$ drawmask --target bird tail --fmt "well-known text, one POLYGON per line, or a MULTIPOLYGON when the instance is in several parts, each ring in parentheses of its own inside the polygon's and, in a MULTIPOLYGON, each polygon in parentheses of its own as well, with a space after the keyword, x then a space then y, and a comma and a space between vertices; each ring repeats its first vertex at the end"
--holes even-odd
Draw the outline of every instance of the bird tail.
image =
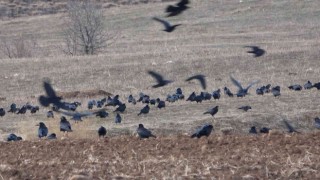
POLYGON ((208 111, 206 112, 202 113, 204 114, 210 114, 210 112, 208 111))
POLYGON ((191 138, 193 138, 197 136, 198 135, 195 134, 191 135, 191 138))
POLYGON ((139 114, 138 112, 138 116, 139 116, 143 113, 140 112, 139 114))
POLYGON ((157 138, 155 135, 151 134, 151 137, 157 138))

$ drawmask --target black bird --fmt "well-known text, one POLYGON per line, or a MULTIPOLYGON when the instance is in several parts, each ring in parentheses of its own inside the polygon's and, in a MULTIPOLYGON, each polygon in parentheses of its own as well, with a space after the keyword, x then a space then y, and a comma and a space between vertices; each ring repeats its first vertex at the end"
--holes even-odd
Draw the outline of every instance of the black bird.
POLYGON ((251 51, 247 51, 247 53, 251 53, 254 54, 254 57, 259 57, 265 54, 265 50, 262 49, 257 46, 245 46, 245 47, 253 49, 251 51))
POLYGON ((296 91, 301 91, 302 90, 302 86, 297 84, 293 85, 292 85, 288 87, 290 89, 296 91))
POLYGON ((250 134, 257 134, 257 131, 255 126, 252 126, 249 131, 250 134))
POLYGON ((284 120, 283 121, 287 128, 289 133, 294 133, 292 132, 301 133, 297 131, 296 131, 294 127, 293 129, 293 127, 288 121, 284 120))
POLYGON ((311 89, 313 86, 311 82, 309 81, 305 84, 304 85, 304 89, 311 89))
POLYGON ((0 108, 0 116, 3 117, 6 113, 4 109, 2 108, 0 108))
POLYGON ((109 95, 108 98, 106 101, 107 104, 104 106, 114 106, 121 105, 122 104, 120 100, 119 99, 119 95, 115 95, 117 96, 114 96, 112 99, 109 95))
POLYGON ((156 138, 156 136, 152 134, 150 130, 146 129, 143 125, 144 124, 139 124, 138 129, 137 127, 137 132, 139 136, 141 139, 146 138, 152 137, 156 138))
POLYGON ((181 88, 177 88, 176 91, 177 96, 178 95, 182 95, 183 93, 181 88))
POLYGON ((280 86, 275 86, 277 87, 273 87, 271 90, 272 94, 276 97, 281 95, 280 92, 280 86))
POLYGON ((196 97, 196 93, 194 92, 192 93, 191 93, 189 97, 188 97, 186 101, 194 101, 194 100, 196 97))
POLYGON ((251 106, 243 106, 238 108, 239 109, 241 109, 245 111, 246 112, 250 109, 252 109, 251 106))
POLYGON ((196 131, 193 135, 192 133, 191 139, 192 138, 196 137, 199 138, 203 136, 204 136, 208 137, 211 133, 213 129, 213 126, 211 124, 207 124, 203 126, 197 130, 196 131))
POLYGON ((211 114, 209 115, 214 116, 218 111, 219 106, 214 106, 216 107, 212 108, 202 114, 211 114))
POLYGON ((220 99, 221 95, 220 93, 220 89, 219 89, 215 91, 213 91, 212 96, 214 99, 220 99))
POLYGON ((128 99, 128 103, 131 103, 135 105, 136 103, 136 99, 131 95, 129 95, 128 99))
POLYGON ((264 127, 260 129, 260 133, 264 133, 268 134, 270 130, 270 128, 264 127))
POLYGON ((57 139, 56 135, 57 134, 54 133, 50 134, 47 138, 47 139, 52 140, 57 139))
POLYGON ((314 124, 317 129, 320 129, 320 118, 317 117, 313 120, 315 121, 314 124))
POLYGON ((174 31, 176 27, 180 26, 182 24, 179 24, 171 25, 169 22, 156 17, 153 17, 153 20, 155 20, 163 24, 165 28, 166 29, 162 30, 169 33, 174 31))
POLYGON ((16 113, 17 110, 18 112, 18 109, 15 103, 12 103, 10 106, 10 110, 7 112, 16 113))
POLYGON ((210 93, 206 92, 201 92, 200 95, 201 95, 203 100, 211 100, 212 96, 210 93))
POLYGON ((196 103, 201 103, 202 101, 203 100, 204 100, 202 95, 200 94, 201 95, 197 95, 194 99, 194 101, 198 102, 196 103))
POLYGON ((116 109, 116 110, 113 111, 115 112, 119 112, 123 113, 124 112, 126 108, 126 104, 124 103, 122 104, 120 104, 116 109))
POLYGON ((118 112, 115 117, 115 123, 121 123, 122 119, 122 118, 118 112))
POLYGON ((165 101, 159 100, 158 103, 157 107, 160 109, 163 108, 165 108, 166 104, 165 106, 165 101))
POLYGON ((98 108, 102 108, 104 104, 104 101, 100 101, 102 100, 96 102, 97 109, 98 108))
POLYGON ((243 88, 240 82, 235 79, 231 76, 230 75, 231 80, 234 85, 238 87, 237 97, 243 97, 248 94, 248 92, 249 88, 253 86, 255 84, 259 82, 258 80, 256 81, 251 82, 246 88, 243 88))
POLYGON ((94 100, 90 100, 89 102, 88 100, 87 108, 90 109, 94 109, 92 108, 96 105, 96 101, 94 100))
POLYGON ((96 113, 96 117, 105 118, 109 115, 108 112, 107 112, 103 109, 101 110, 100 110, 96 113))
POLYGON ((259 95, 263 95, 264 94, 263 87, 259 88, 256 89, 256 94, 259 95))
POLYGON ((148 71, 148 75, 149 74, 156 80, 158 84, 151 86, 154 88, 156 88, 161 87, 173 82, 174 81, 168 80, 166 80, 162 77, 163 76, 153 71, 148 71))
POLYGON ((166 12, 170 14, 167 15, 167 17, 175 16, 180 14, 184 11, 188 9, 189 7, 185 5, 189 4, 189 0, 181 0, 180 2, 176 4, 176 6, 169 5, 166 9, 166 12))
POLYGON ((63 132, 72 132, 72 130, 70 122, 63 116, 61 116, 60 121, 60 131, 63 132))
POLYGON ((320 90, 320 82, 316 83, 312 86, 318 89, 316 90, 320 90))
POLYGON ((171 103, 175 102, 175 101, 179 99, 175 98, 175 96, 173 96, 169 94, 170 95, 167 95, 166 101, 170 102, 171 103))
POLYGON ((105 137, 107 132, 106 128, 102 126, 98 129, 98 131, 99 139, 101 137, 105 137))
POLYGON ((151 108, 147 105, 141 109, 139 114, 138 115, 138 116, 142 114, 148 114, 150 109, 151 108))
POLYGON ((53 111, 48 111, 47 114, 47 118, 54 118, 54 114, 53 111))
POLYGON ((38 136, 39 138, 46 137, 48 133, 48 129, 44 123, 42 122, 41 122, 36 126, 39 126, 38 132, 38 136))
POLYGON ((197 79, 200 83, 203 89, 206 89, 206 80, 204 75, 200 74, 196 75, 190 77, 186 79, 186 81, 190 81, 194 79, 197 79))
POLYGON ((30 111, 32 114, 37 112, 38 110, 39 112, 39 106, 35 106, 31 107, 30 111))
POLYGON ((9 134, 7 138, 8 143, 10 141, 18 141, 22 140, 22 138, 14 134, 9 134))
POLYGON ((27 110, 27 107, 25 105, 23 106, 18 110, 17 114, 25 114, 27 110))
POLYGON ((233 93, 230 91, 231 90, 226 87, 224 87, 224 93, 230 97, 233 97, 233 93))
POLYGON ((61 113, 65 115, 73 117, 71 119, 75 121, 75 122, 80 121, 82 121, 82 118, 85 117, 94 115, 98 113, 100 111, 94 112, 72 112, 60 111, 61 113))
POLYGON ((150 99, 150 103, 149 101, 150 105, 155 105, 156 103, 156 99, 150 99))

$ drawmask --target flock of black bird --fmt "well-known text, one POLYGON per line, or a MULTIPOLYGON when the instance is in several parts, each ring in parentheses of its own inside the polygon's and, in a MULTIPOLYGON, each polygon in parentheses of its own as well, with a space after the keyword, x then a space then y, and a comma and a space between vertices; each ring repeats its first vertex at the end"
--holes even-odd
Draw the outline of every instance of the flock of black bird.
MULTIPOLYGON (((121 123, 122 121, 121 113, 125 112, 126 108, 126 104, 120 101, 119 96, 109 97, 98 100, 90 100, 87 105, 87 109, 91 110, 96 107, 101 109, 90 112, 79 112, 75 110, 82 104, 79 102, 64 102, 62 97, 57 96, 49 81, 44 81, 43 86, 47 96, 40 96, 38 99, 40 104, 45 107, 51 106, 53 109, 47 112, 47 118, 54 118, 54 113, 60 113, 64 115, 60 117, 60 131, 64 133, 66 136, 73 131, 70 123, 65 116, 71 117, 70 119, 75 121, 75 123, 82 121, 82 118, 94 115, 101 118, 105 118, 109 116, 109 114, 104 107, 107 106, 117 107, 114 111, 115 115, 114 123, 121 123)), ((177 88, 175 94, 169 94, 164 101, 159 98, 152 99, 148 94, 140 93, 137 100, 131 95, 127 98, 128 103, 135 105, 138 103, 146 104, 145 105, 136 116, 148 114, 152 105, 160 109, 165 108, 166 106, 166 102, 173 103, 180 100, 184 100, 185 98, 181 88, 177 88)), ((219 89, 211 93, 203 91, 198 95, 194 92, 189 95, 186 101, 201 103, 203 101, 214 99, 217 100, 221 98, 221 90, 219 89)), ((164 12, 168 13, 167 17, 179 15, 188 9, 189 0, 182 0, 175 5, 169 5, 164 12)), ((247 87, 243 87, 239 81, 232 76, 230 76, 231 81, 239 90, 234 94, 238 97, 245 97, 251 87, 260 81, 252 81, 247 87)), ((8 112, 18 114, 24 114, 29 110, 31 114, 39 111, 39 107, 28 104, 24 105, 19 109, 16 104, 12 104, 8 112)), ((256 95, 263 95, 271 92, 276 97, 280 97, 280 86, 275 86, 273 87, 269 84, 256 89, 256 95)), ((174 81, 166 79, 160 74, 153 71, 148 71, 148 74, 152 76, 156 81, 156 84, 151 87, 156 88, 165 86, 174 81)), ((209 136, 213 130, 212 124, 204 124, 191 135, 191 139, 195 137, 199 138, 203 136, 209 136)), ((48 134, 49 131, 46 125, 42 121, 38 125, 38 138, 56 139, 57 137, 55 133, 48 134)), ((156 138, 156 136, 142 124, 138 124, 137 133, 141 139, 152 137, 156 138)), ((320 82, 313 84, 309 81, 303 87, 297 84, 289 86, 288 88, 296 91, 300 91, 304 88, 305 89, 317 88, 320 91, 320 82)), ((163 24, 165 28, 164 31, 169 33, 174 31, 180 24, 171 25, 168 21, 155 17, 152 19, 163 24)), ((198 80, 203 90, 206 90, 206 76, 201 74, 197 74, 186 79, 185 81, 198 80)), ((264 55, 266 51, 257 46, 244 46, 252 49, 247 53, 252 53, 256 58, 264 55)), ((209 114, 213 117, 220 110, 218 105, 207 110, 202 114, 209 114)), ((107 135, 107 129, 102 126, 97 130, 99 138, 107 135)), ((22 140, 22 138, 14 134, 10 134, 7 138, 7 141, 17 141, 22 140)), ((298 132, 292 127, 288 121, 284 120, 283 121, 289 132, 298 132)), ((235 95, 226 87, 223 88, 225 96, 233 97, 235 95)), ((314 121, 316 128, 320 129, 320 118, 316 117, 314 121)), ((254 134, 259 133, 254 125, 249 129, 249 133, 254 134)), ((253 107, 246 105, 238 108, 246 112, 253 107)), ((259 132, 262 133, 269 133, 270 128, 262 127, 259 132)), ((3 108, 0 108, 0 117, 5 116, 6 112, 3 108)))

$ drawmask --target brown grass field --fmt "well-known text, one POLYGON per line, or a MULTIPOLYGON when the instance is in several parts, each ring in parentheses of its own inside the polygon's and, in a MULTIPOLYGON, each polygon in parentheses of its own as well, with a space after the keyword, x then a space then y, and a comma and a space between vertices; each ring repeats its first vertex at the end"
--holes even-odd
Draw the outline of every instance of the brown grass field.
MULTIPOLYGON (((89 117, 79 124, 72 124, 74 131, 67 139, 60 140, 62 135, 59 131, 59 114, 53 119, 47 119, 45 115, 49 108, 41 108, 39 113, 20 115, 8 114, 0 119, 0 134, 3 140, 11 131, 22 136, 25 141, 12 143, 0 143, 1 158, 0 165, 0 179, 67 179, 80 173, 91 179, 264 179, 319 179, 319 134, 313 124, 315 117, 319 116, 319 91, 314 89, 297 92, 289 90, 288 86, 294 84, 303 84, 309 80, 315 83, 320 81, 319 45, 320 5, 317 0, 304 1, 296 0, 256 0, 230 1, 191 0, 191 8, 179 16, 168 19, 174 24, 179 23, 184 24, 172 33, 162 32, 162 25, 152 20, 152 16, 165 17, 164 10, 172 1, 168 2, 117 6, 105 10, 108 29, 114 40, 104 53, 93 56, 67 57, 57 48, 62 42, 61 30, 64 26, 65 13, 21 17, 0 21, 0 36, 12 37, 23 34, 35 35, 41 47, 41 53, 32 58, 14 59, 0 58, 0 76, 1 80, 0 93, 0 107, 8 108, 13 101, 20 106, 26 103, 38 104, 37 97, 45 93, 42 87, 42 80, 49 77, 54 88, 61 92, 101 90, 119 95, 124 102, 130 93, 137 97, 140 91, 155 97, 165 98, 167 94, 174 93, 177 87, 181 87, 187 97, 193 90, 200 94, 202 90, 198 83, 188 83, 184 81, 189 76, 200 73, 207 75, 208 92, 227 86, 234 92, 238 89, 230 81, 230 73, 245 85, 254 80, 260 80, 259 84, 250 89, 250 95, 243 98, 229 98, 223 95, 219 101, 206 101, 200 104, 183 101, 171 104, 161 111, 152 106, 149 115, 136 116, 143 104, 128 105, 121 124, 114 124, 113 108, 107 108, 111 115, 105 119, 89 117), (213 123, 214 131, 210 137, 197 140, 186 137, 203 123, 213 123), (36 124, 42 120, 48 127, 50 132, 56 132, 59 140, 51 142, 37 139, 37 129, 36 124), (167 86, 156 89, 151 88, 154 81, 145 71, 154 70, 175 81, 167 86), (281 86, 281 97, 275 98, 270 94, 259 96, 255 94, 255 88, 268 83, 281 86), (140 122, 157 134, 158 139, 139 140, 135 136, 135 130, 140 122), (254 125, 259 128, 265 126, 272 128, 275 134, 255 137, 247 135, 249 128, 254 125), (263 57, 255 58, 246 52, 248 45, 257 45, 268 51, 263 57), (96 130, 102 125, 108 129, 108 140, 98 140, 96 130), (288 120, 301 134, 288 135, 283 119, 288 120), (209 108, 219 104, 220 110, 214 118, 202 114, 209 108), (252 110, 245 113, 236 108, 244 105, 252 105, 252 110), (230 131, 231 135, 222 135, 226 131, 230 131)), ((89 97, 68 98, 67 101, 77 100, 83 103, 81 110, 85 110, 89 97)), ((101 95, 92 98, 98 99, 105 97, 101 95)))

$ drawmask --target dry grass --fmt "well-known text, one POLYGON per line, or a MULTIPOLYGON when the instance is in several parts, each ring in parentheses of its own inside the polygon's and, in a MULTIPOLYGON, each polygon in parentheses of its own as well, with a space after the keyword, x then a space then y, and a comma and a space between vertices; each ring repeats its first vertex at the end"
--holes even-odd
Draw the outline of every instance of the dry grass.
MULTIPOLYGON (((138 123, 143 123, 160 134, 167 132, 180 132, 189 133, 196 126, 206 122, 212 122, 216 130, 231 128, 238 132, 247 132, 250 125, 263 126, 285 130, 281 121, 283 117, 288 118, 300 131, 313 131, 312 120, 318 113, 319 104, 313 100, 319 98, 317 90, 297 92, 289 91, 286 86, 296 83, 304 84, 308 79, 314 82, 319 82, 318 44, 319 34, 317 30, 319 26, 317 14, 318 3, 314 1, 303 2, 297 1, 286 1, 268 2, 262 1, 242 2, 223 2, 197 1, 192 3, 192 8, 180 16, 170 19, 174 23, 184 24, 176 32, 169 34, 160 31, 162 26, 150 18, 154 16, 164 16, 163 10, 169 3, 116 7, 105 11, 110 32, 117 32, 118 38, 109 48, 107 53, 96 56, 72 57, 63 57, 54 46, 61 41, 60 30, 63 26, 63 14, 20 18, 8 21, 0 22, 1 35, 12 36, 22 33, 31 33, 38 36, 40 43, 49 53, 49 57, 26 59, 2 59, 0 77, 2 78, 1 97, 6 97, 5 101, 0 102, 1 107, 8 107, 13 101, 21 105, 27 102, 37 103, 37 97, 44 92, 41 86, 42 80, 47 77, 51 78, 54 87, 59 91, 86 91, 94 89, 100 89, 113 94, 119 94, 123 102, 129 94, 137 95, 141 91, 155 97, 163 98, 169 93, 173 93, 177 87, 181 87, 186 95, 194 91, 202 91, 197 83, 185 83, 184 79, 193 74, 202 73, 207 76, 209 91, 227 86, 236 91, 228 76, 232 74, 244 84, 260 78, 260 85, 269 83, 282 86, 282 97, 276 99, 268 95, 262 97, 255 95, 253 87, 250 96, 243 98, 228 98, 223 96, 221 100, 194 104, 182 101, 168 106, 165 110, 152 109, 149 115, 142 117, 135 116, 143 105, 129 106, 121 128, 134 130, 138 123), (175 83, 160 89, 151 89, 153 79, 145 74, 149 68, 165 74, 168 79, 174 79, 175 83), (244 45, 258 45, 267 50, 267 55, 256 59, 247 54, 244 45), (215 118, 201 115, 205 110, 213 105, 220 105, 220 110, 215 118), (249 104, 254 108, 246 114, 236 109, 239 106, 249 104)), ((50 124, 52 120, 46 120, 44 114, 47 110, 43 109, 35 116, 27 115, 23 116, 11 115, 2 118, 1 123, 15 127, 25 138, 36 134, 33 124, 41 120, 50 124)), ((85 121, 93 126, 81 125, 83 133, 91 132, 103 123, 112 133, 114 126, 112 116, 104 120, 89 118, 85 121)), ((87 98, 76 99, 86 104, 87 98)), ((9 133, 7 129, 2 133, 9 133)), ((53 124, 59 122, 55 119, 53 124)))
MULTIPOLYGON (((319 133, 314 133, 313 119, 320 114, 318 100, 320 96, 316 89, 298 92, 289 91, 286 87, 292 84, 302 84, 309 80, 319 82, 320 68, 318 59, 319 55, 319 1, 282 0, 274 1, 223 1, 199 0, 192 1, 191 8, 180 16, 171 18, 170 22, 184 24, 171 34, 161 32, 162 26, 150 19, 154 16, 164 17, 164 8, 170 3, 148 4, 110 8, 105 11, 110 32, 117 35, 116 41, 109 47, 107 52, 96 56, 66 57, 56 48, 61 42, 64 14, 24 17, 0 22, 0 36, 15 36, 23 33, 37 35, 39 43, 48 56, 39 58, 17 59, 0 59, 1 65, 0 107, 8 108, 13 101, 20 105, 27 103, 38 104, 37 97, 43 93, 42 80, 49 77, 55 89, 61 92, 87 92, 99 90, 116 94, 124 101, 129 94, 137 96, 140 91, 155 97, 164 98, 180 86, 187 96, 194 91, 201 92, 199 83, 187 83, 183 80, 193 74, 202 73, 207 76, 209 93, 218 88, 230 87, 232 91, 236 90, 228 77, 231 73, 245 85, 256 79, 262 80, 259 85, 271 83, 282 87, 282 94, 280 98, 275 98, 270 95, 262 96, 255 95, 255 87, 250 90, 251 95, 244 98, 229 98, 223 95, 219 101, 209 101, 199 104, 182 101, 169 105, 163 110, 158 110, 152 106, 149 115, 137 116, 142 105, 127 105, 127 109, 123 115, 123 123, 119 125, 114 124, 113 108, 109 108, 110 116, 105 119, 90 117, 78 124, 72 124, 74 132, 70 134, 69 140, 50 142, 18 142, 20 149, 13 143, 0 144, 1 152, 0 179, 11 177, 18 179, 47 179, 52 178, 65 179, 75 174, 83 174, 94 179, 119 178, 166 178, 171 179, 188 178, 202 179, 215 177, 221 179, 241 178, 246 179, 319 179, 319 147, 313 145, 318 143, 319 133), (198 126, 208 122, 213 123, 215 132, 209 139, 191 140, 187 137, 175 134, 189 134, 198 126), (145 72, 150 69, 155 70, 176 82, 162 88, 152 89, 153 79, 145 72), (131 136, 140 122, 160 137, 155 140, 139 141, 131 136), (266 126, 277 130, 269 136, 248 137, 244 135, 252 125, 259 127, 266 126), (102 125, 108 129, 108 136, 125 135, 111 138, 106 147, 104 141, 88 140, 96 137, 96 129, 102 125), (245 45, 259 45, 267 51, 266 55, 260 58, 254 58, 246 52, 245 45), (304 134, 288 136, 278 132, 287 131, 282 121, 285 118, 304 134), (207 109, 218 104, 221 108, 214 118, 201 114, 207 109), (240 105, 251 105, 253 109, 245 113, 237 109, 240 105), (237 135, 226 136, 220 135, 222 130, 230 130, 237 135)), ((47 119, 45 114, 48 109, 42 107, 36 115, 17 115, 9 114, 0 119, 0 135, 6 135, 13 131, 28 140, 36 139, 37 128, 35 124, 42 120, 60 139, 59 126, 60 115, 56 115, 55 119, 47 119)), ((85 110, 88 97, 79 97, 68 101, 78 100, 84 104, 81 110, 85 110)))

